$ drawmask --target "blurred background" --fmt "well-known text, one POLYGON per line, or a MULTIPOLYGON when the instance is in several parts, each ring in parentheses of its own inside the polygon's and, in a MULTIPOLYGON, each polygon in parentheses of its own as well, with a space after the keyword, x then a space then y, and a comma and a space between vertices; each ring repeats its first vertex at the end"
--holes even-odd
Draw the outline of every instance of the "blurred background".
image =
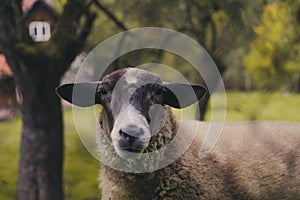
MULTIPOLYGON (((227 98, 226 121, 259 120, 284 120, 300 122, 299 108, 300 94, 300 1, 296 0, 161 0, 127 1, 105 0, 23 0, 13 0, 0 3, 0 180, 0 199, 27 199, 32 198, 43 199, 39 191, 43 186, 50 199, 101 199, 98 184, 99 163, 85 149, 81 143, 74 126, 72 112, 69 104, 61 103, 54 91, 59 84, 73 81, 81 62, 95 46, 109 37, 126 30, 142 27, 162 27, 172 29, 188 35, 205 48, 218 67, 225 85, 227 98), (39 175, 38 170, 45 172, 45 176, 39 175)), ((151 62, 167 65, 177 70, 193 83, 203 83, 202 78, 185 59, 171 53, 155 49, 141 49, 121 56, 112 63, 106 73, 123 67, 140 65, 151 62)), ((209 95, 199 104, 201 115, 196 119, 209 121, 211 113, 209 95)), ((191 111, 190 115, 194 117, 195 113, 191 111)))

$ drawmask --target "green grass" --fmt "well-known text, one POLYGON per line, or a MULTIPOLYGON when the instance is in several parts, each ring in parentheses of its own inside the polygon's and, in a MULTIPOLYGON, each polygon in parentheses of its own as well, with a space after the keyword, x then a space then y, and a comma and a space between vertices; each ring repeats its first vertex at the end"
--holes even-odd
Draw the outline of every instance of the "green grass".
MULTIPOLYGON (((258 120, 295 121, 300 122, 300 116, 299 114, 300 110, 299 106, 300 98, 300 94, 285 94, 277 92, 276 93, 256 92, 242 93, 244 92, 227 92, 226 95, 227 102, 226 113, 226 121, 258 120)), ((206 119, 210 119, 211 112, 209 111, 207 112, 206 119)), ((216 109, 216 113, 224 111, 216 109)), ((218 96, 216 93, 216 99, 218 96)))
POLYGON ((98 188, 98 184, 99 162, 95 158, 90 155, 81 142, 75 129, 73 121, 72 112, 70 111, 65 111, 64 115, 65 121, 65 151, 64 174, 64 183, 65 199, 88 200, 96 199, 100 199, 100 193, 98 188))
MULTIPOLYGON (((224 105, 222 95, 216 94, 213 95, 214 101, 214 116, 217 121, 222 117, 225 111, 226 116, 225 120, 228 121, 263 120, 297 121, 300 122, 300 114, 299 116, 300 109, 299 105, 300 99, 300 94, 285 94, 277 92, 275 93, 253 92, 226 92, 226 109, 223 109, 222 105, 224 105)), ((179 109, 173 109, 178 120, 179 119, 195 119, 195 105, 186 108, 181 110, 179 109), (184 113, 184 116, 181 114, 184 113)), ((211 103, 210 101, 208 110, 205 117, 206 121, 211 121, 211 117, 212 113, 211 108, 211 103)))
POLYGON ((0 125, 0 156, 1 154, 0 161, 0 199, 6 200, 7 199, 16 199, 15 190, 16 190, 17 176, 19 154, 20 134, 21 121, 19 115, 14 121, 2 123, 0 125))
MULTIPOLYGON (((89 154, 81 142, 78 136, 73 123, 72 112, 70 111, 64 111, 65 125, 65 149, 64 172, 64 185, 65 199, 87 200, 99 199, 100 195, 98 187, 98 182, 99 162, 89 154)), ((0 123, 0 155, 1 153, 0 162, 0 199, 2 200, 11 199, 16 199, 16 190, 18 169, 19 149, 20 140, 21 122, 20 116, 17 116, 13 121, 0 123)))
MULTIPOLYGON (((78 200, 99 199, 100 196, 98 188, 98 176, 99 162, 91 156, 82 144, 75 129, 71 110, 64 112, 65 126, 65 151, 64 174, 64 183, 65 199, 74 199, 78 200)), ((300 95, 290 94, 253 92, 254 93, 231 92, 227 92, 227 106, 226 121, 254 120, 279 120, 300 121, 299 109, 300 95)), ((20 116, 16 116, 13 121, 0 123, 0 199, 16 199, 16 189, 19 153, 21 122, 20 116)), ((193 118, 194 110, 189 107, 186 111, 188 118, 193 118)), ((216 105, 216 113, 217 115, 223 112, 221 108, 216 105)), ((81 120, 87 120, 86 124, 90 124, 90 119, 85 119, 84 114, 81 120)), ((211 111, 208 111, 206 118, 210 119, 211 111)), ((218 95, 215 95, 216 101, 218 103, 218 95)), ((179 114, 178 109, 175 113, 179 114)))

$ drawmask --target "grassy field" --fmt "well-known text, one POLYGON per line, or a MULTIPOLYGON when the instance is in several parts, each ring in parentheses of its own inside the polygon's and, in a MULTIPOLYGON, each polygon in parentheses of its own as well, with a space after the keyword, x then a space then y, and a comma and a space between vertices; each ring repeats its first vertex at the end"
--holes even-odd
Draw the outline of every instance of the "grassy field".
MULTIPOLYGON (((226 121, 231 121, 254 120, 269 120, 292 121, 296 121, 300 122, 300 106, 299 108, 300 100, 300 94, 284 93, 276 93, 254 92, 245 93, 237 92, 226 92, 227 99, 226 116, 226 121)), ((205 118, 209 121, 210 113, 209 110, 205 118)))
MULTIPOLYGON (((91 156, 82 144, 75 129, 71 110, 64 112, 65 126, 65 151, 64 174, 64 183, 65 199, 74 199, 78 200, 99 199, 98 180, 98 167, 99 163, 95 158, 91 156)), ((226 120, 230 121, 253 120, 283 120, 296 121, 300 122, 300 110, 299 105, 300 99, 300 95, 275 93, 261 93, 257 92, 253 93, 227 92, 227 101, 226 120)), ((16 188, 18 164, 18 158, 20 139, 21 121, 20 116, 16 116, 13 121, 0 123, 0 199, 16 199, 16 188)), ((210 119, 210 110, 205 118, 210 119)), ((193 114, 195 114, 188 110, 187 111, 192 118, 193 114)), ((217 110, 217 112, 222 112, 222 110, 217 110)))
MULTIPOLYGON (((98 188, 98 180, 99 163, 95 158, 90 155, 80 141, 73 123, 72 114, 71 110, 64 112, 65 124, 65 150, 64 173, 64 185, 65 199, 83 200, 99 199, 100 195, 98 188)), ((14 121, 0 123, 0 155, 1 153, 0 161, 0 200, 12 199, 16 199, 16 189, 18 165, 21 123, 20 116, 17 116, 14 121)))

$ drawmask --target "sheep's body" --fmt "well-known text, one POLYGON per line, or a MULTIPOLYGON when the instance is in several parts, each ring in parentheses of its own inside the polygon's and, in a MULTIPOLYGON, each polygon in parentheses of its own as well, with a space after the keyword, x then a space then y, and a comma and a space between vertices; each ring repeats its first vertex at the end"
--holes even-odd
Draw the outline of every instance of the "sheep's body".
POLYGON ((227 123, 214 149, 204 157, 199 157, 199 152, 209 125, 208 123, 200 123, 193 121, 176 122, 169 106, 177 108, 184 108, 199 100, 205 95, 206 89, 199 85, 192 85, 181 83, 171 83, 163 82, 158 76, 139 69, 127 68, 111 73, 98 82, 91 82, 67 84, 60 87, 56 90, 61 97, 78 106, 90 106, 96 104, 101 104, 103 109, 99 119, 99 127, 96 136, 98 150, 102 162, 108 162, 110 166, 120 170, 113 169, 105 165, 101 166, 101 186, 103 199, 244 199, 300 199, 300 123, 284 122, 259 122, 227 123), (178 158, 177 153, 183 148, 187 148, 187 141, 192 138, 194 130, 198 131, 194 141, 185 153, 178 158), (158 170, 154 171, 162 161, 175 161, 158 170), (142 172, 151 171, 147 173, 127 173, 130 172, 142 172))
MULTIPOLYGON (((199 159, 199 152, 203 139, 208 127, 209 123, 200 122, 198 129, 197 137, 194 142, 186 152, 177 160, 168 166, 154 172, 139 174, 135 174, 118 171, 110 168, 104 165, 101 168, 101 175, 100 179, 102 192, 102 199, 295 199, 300 198, 300 124, 289 122, 256 122, 226 123, 217 144, 211 153, 203 158, 199 159)), ((194 121, 184 121, 179 124, 184 128, 185 136, 189 137, 190 130, 195 130, 198 122, 194 121)), ((171 126, 172 123, 166 125, 171 126)))
MULTIPOLYGON (((223 174, 223 184, 232 199, 300 199, 300 124, 291 122, 244 122, 242 123, 226 123, 220 139, 210 155, 215 157, 216 162, 214 167, 219 168, 223 174)), ((202 144, 199 138, 198 143, 193 147, 191 152, 199 150, 198 144, 202 144)), ((207 123, 201 123, 200 128, 202 133, 207 127, 207 123)))

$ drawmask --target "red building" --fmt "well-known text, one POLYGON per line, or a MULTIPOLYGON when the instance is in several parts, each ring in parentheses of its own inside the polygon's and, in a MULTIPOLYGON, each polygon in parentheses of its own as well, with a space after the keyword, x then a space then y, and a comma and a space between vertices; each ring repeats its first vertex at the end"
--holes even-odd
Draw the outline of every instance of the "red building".
POLYGON ((15 82, 12 71, 11 70, 6 62, 5 56, 2 54, 0 54, 0 121, 9 119, 13 117, 13 114, 14 110, 18 109, 20 105, 21 99, 19 93, 15 84, 15 82))

